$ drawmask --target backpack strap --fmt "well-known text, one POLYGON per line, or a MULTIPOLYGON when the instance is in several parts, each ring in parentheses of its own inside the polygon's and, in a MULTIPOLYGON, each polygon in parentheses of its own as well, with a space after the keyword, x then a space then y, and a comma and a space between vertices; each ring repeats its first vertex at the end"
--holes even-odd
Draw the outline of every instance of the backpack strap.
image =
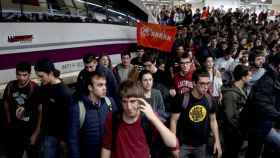
POLYGON ((85 121, 86 113, 86 111, 83 101, 79 100, 78 102, 79 110, 79 114, 80 128, 81 129, 85 121))
POLYGON ((189 103, 190 97, 190 93, 185 93, 182 101, 181 108, 182 106, 182 111, 180 112, 180 116, 179 116, 177 124, 176 133, 177 136, 180 141, 183 140, 184 136, 183 129, 184 128, 182 124, 183 124, 184 120, 186 117, 185 110, 187 107, 189 103))
POLYGON ((183 99, 182 106, 181 104, 182 108, 182 109, 186 109, 189 103, 190 97, 190 93, 185 93, 183 99))
POLYGON ((213 108, 213 102, 212 97, 208 94, 206 94, 205 97, 208 103, 210 109, 213 108))
POLYGON ((153 129, 151 124, 147 118, 145 117, 144 116, 144 115, 139 116, 141 117, 141 127, 143 128, 146 140, 150 150, 151 150, 153 141, 153 129))
POLYGON ((113 110, 112 107, 112 103, 109 97, 105 96, 104 98, 110 112, 113 110))
POLYGON ((115 148, 117 144, 116 143, 117 136, 119 125, 121 121, 121 112, 113 112, 112 115, 112 149, 113 149, 115 148))
MULTIPOLYGON (((185 93, 184 98, 183 96, 183 101, 181 107, 182 105, 182 109, 186 109, 189 103, 190 97, 190 93, 185 93)), ((206 94, 205 97, 208 103, 210 109, 211 107, 212 109, 213 103, 212 97, 208 94, 206 94)))

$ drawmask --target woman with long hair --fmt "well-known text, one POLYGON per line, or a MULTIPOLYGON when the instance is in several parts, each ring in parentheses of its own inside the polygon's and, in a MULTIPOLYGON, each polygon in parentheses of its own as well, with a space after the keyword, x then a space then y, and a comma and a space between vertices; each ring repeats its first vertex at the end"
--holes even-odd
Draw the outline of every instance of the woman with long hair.
POLYGON ((105 67, 110 69, 111 71, 113 68, 112 63, 110 58, 109 55, 101 54, 98 59, 98 62, 99 64, 104 66, 105 67))

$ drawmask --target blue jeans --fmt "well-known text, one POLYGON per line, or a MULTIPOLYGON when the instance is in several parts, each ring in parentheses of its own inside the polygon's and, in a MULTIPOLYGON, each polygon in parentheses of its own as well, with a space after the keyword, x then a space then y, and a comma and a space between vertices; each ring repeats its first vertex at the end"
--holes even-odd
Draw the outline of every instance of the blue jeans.
POLYGON ((41 141, 40 154, 40 158, 59 158, 60 156, 60 144, 56 137, 50 136, 44 136, 42 142, 41 141))
POLYGON ((271 130, 265 138, 264 140, 261 140, 255 137, 256 136, 250 136, 249 134, 249 143, 248 150, 246 154, 246 158, 259 158, 261 156, 263 149, 265 143, 265 146, 268 145, 268 147, 279 153, 280 149, 280 132, 277 132, 273 127, 271 130))
POLYGON ((183 144, 180 148, 180 152, 179 157, 182 158, 187 158, 191 157, 196 158, 206 158, 206 144, 202 145, 198 147, 194 147, 183 144))
POLYGON ((271 147, 276 151, 280 151, 280 132, 278 131, 275 130, 277 129, 272 128, 268 135, 266 136, 266 140, 268 144, 270 144, 271 147))

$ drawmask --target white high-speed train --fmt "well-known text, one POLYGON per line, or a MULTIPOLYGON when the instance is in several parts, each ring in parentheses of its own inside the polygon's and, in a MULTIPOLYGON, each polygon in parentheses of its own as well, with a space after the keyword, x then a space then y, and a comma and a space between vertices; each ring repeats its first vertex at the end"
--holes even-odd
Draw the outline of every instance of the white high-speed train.
POLYGON ((106 3, 102 0, 51 0, 53 1, 40 0, 24 1, 20 4, 15 0, 7 0, 2 6, 2 12, 3 18, 0 24, 0 93, 1 98, 6 84, 9 81, 15 79, 15 65, 21 61, 28 61, 34 64, 39 59, 44 58, 48 58, 55 62, 56 67, 61 71, 64 82, 69 83, 74 82, 79 71, 83 68, 83 64, 81 58, 84 54, 91 52, 97 55, 101 53, 110 54, 114 62, 120 58, 118 54, 127 49, 132 45, 136 45, 136 28, 134 24, 139 20, 154 22, 150 13, 138 0, 107 0, 106 3), (70 21, 72 17, 75 22, 70 21), (19 16, 23 15, 24 12, 24 18, 19 16), (22 8, 21 11, 16 8, 22 8), (73 6, 71 8, 70 2, 73 6))

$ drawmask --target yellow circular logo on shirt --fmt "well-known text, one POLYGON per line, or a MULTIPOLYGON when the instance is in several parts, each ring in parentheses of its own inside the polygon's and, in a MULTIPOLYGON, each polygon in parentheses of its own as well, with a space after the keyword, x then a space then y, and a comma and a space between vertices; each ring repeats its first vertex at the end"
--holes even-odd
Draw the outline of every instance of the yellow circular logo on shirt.
POLYGON ((196 123, 201 122, 205 119, 207 112, 204 106, 200 105, 195 105, 195 106, 191 108, 189 112, 189 116, 190 120, 196 123))

